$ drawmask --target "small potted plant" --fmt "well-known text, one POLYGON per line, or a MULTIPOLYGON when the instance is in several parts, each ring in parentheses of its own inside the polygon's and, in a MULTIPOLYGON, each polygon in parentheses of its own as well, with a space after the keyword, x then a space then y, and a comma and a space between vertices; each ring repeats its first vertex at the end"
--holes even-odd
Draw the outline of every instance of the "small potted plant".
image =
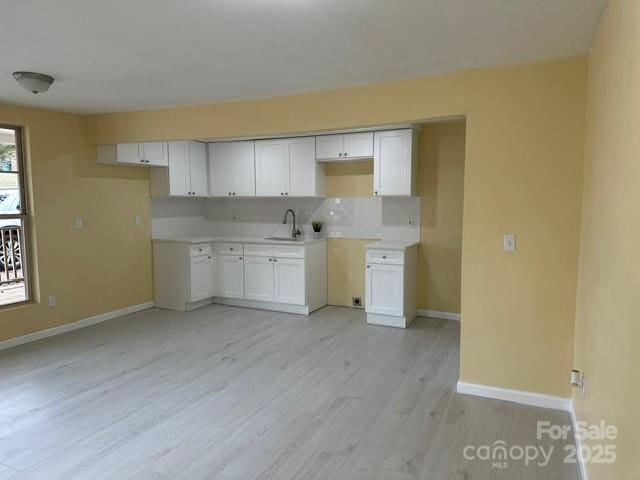
POLYGON ((313 234, 313 238, 322 238, 322 232, 323 222, 319 221, 315 220, 317 221, 312 221, 313 234))

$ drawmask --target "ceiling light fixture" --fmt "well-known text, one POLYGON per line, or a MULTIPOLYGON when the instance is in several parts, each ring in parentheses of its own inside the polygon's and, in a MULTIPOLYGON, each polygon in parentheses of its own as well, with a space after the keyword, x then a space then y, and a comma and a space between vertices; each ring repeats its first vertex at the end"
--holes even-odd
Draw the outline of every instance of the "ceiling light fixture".
POLYGON ((17 82, 24 88, 34 94, 42 93, 47 91, 54 81, 54 78, 48 75, 40 73, 23 71, 13 72, 13 75, 17 82))

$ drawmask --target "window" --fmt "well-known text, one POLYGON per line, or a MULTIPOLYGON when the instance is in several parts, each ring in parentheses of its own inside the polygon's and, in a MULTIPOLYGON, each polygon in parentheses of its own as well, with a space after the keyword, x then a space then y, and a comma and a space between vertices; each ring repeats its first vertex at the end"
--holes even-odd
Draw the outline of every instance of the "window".
POLYGON ((27 271, 28 264, 27 259, 27 217, 26 198, 22 152, 21 129, 16 127, 0 125, 0 306, 29 301, 29 285, 27 271))

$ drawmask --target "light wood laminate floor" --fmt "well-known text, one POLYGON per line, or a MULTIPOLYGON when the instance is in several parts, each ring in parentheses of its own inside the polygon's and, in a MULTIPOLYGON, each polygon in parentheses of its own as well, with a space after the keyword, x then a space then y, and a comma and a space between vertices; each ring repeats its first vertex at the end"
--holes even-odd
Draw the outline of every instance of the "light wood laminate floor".
POLYGON ((67 334, 0 352, 0 480, 171 479, 369 479, 392 480, 427 479, 578 479, 576 466, 564 464, 563 444, 536 441, 536 421, 569 424, 568 414, 455 394, 459 352, 459 323, 420 318, 407 330, 366 325, 362 311, 328 307, 308 317, 214 305, 187 314, 153 309, 67 334), (502 439, 509 445, 552 445, 557 448, 547 467, 525 466, 523 461, 510 461, 507 469, 494 468, 488 461, 464 459, 464 446, 489 444, 502 439))

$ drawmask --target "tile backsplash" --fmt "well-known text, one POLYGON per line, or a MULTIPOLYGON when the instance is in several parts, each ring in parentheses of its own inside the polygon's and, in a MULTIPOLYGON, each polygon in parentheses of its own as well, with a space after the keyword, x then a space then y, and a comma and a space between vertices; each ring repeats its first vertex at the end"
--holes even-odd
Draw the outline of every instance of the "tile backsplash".
POLYGON ((311 220, 323 221, 326 235, 331 238, 379 239, 392 240, 420 240, 420 199, 416 197, 351 197, 321 199, 313 198, 235 198, 189 199, 155 198, 151 201, 152 231, 153 237, 185 235, 255 236, 260 237, 288 235, 292 226, 282 224, 283 215, 288 208, 295 210, 297 223, 306 235, 311 235, 311 220), (415 225, 410 226, 410 218, 415 225))

